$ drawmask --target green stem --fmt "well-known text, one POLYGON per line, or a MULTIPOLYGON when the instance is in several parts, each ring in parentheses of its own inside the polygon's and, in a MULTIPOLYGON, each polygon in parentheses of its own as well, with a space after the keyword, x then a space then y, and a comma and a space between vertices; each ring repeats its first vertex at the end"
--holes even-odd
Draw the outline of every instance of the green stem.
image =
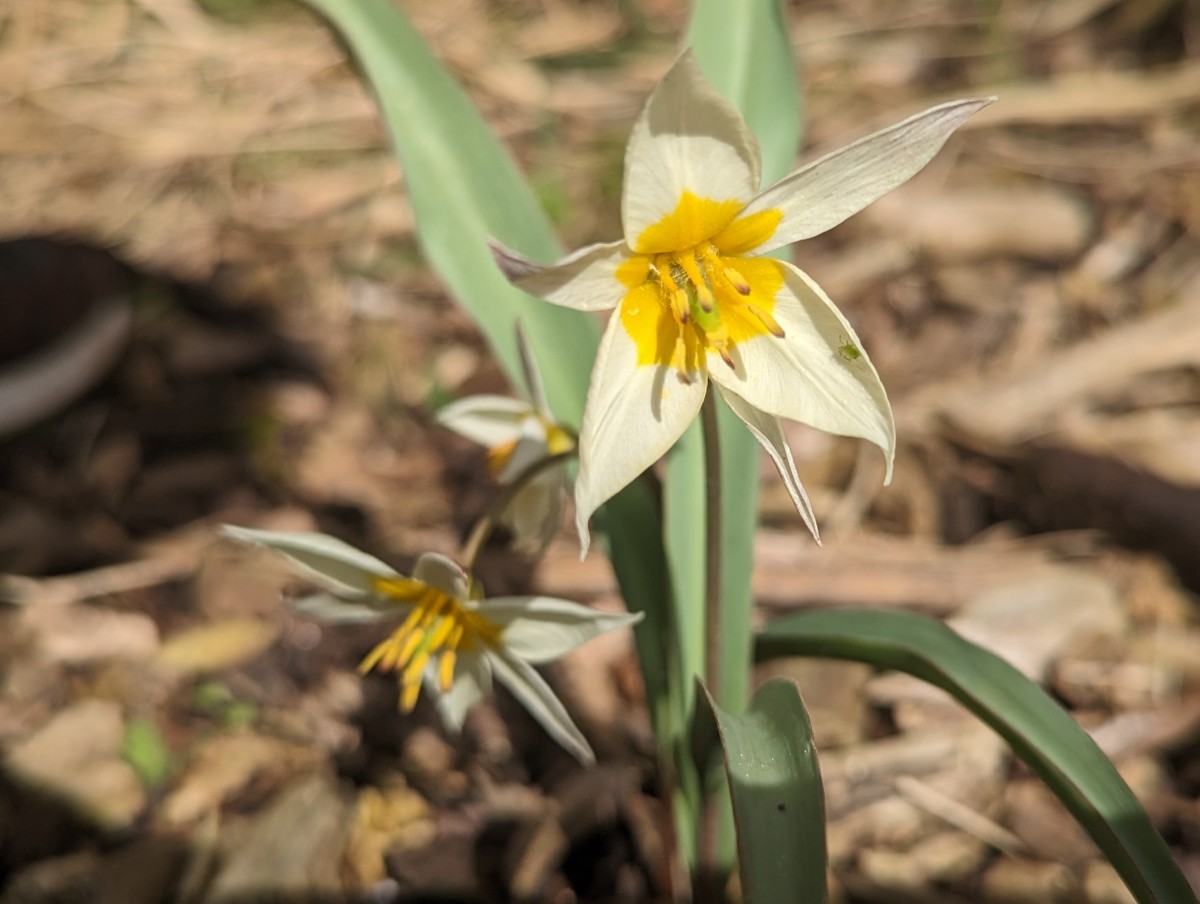
MULTIPOLYGON (((705 683, 719 706, 724 704, 721 691, 722 617, 722 577, 721 460, 715 392, 710 389, 702 406, 701 419, 704 450, 705 485, 705 630, 705 683)), ((722 900, 722 879, 719 858, 720 795, 709 785, 707 773, 709 763, 701 762, 695 765, 700 774, 702 801, 698 842, 695 900, 700 903, 722 900)))
POLYGON ((719 629, 722 622, 721 485, 721 458, 715 393, 710 389, 702 406, 701 418, 704 446, 705 474, 705 542, 706 546, 705 595, 705 677, 708 687, 721 707, 729 702, 721 699, 721 633, 719 629))
POLYGON ((469 575, 473 570, 475 560, 494 530, 502 513, 522 489, 534 478, 550 467, 564 462, 576 454, 576 448, 540 459, 526 468, 510 483, 504 486, 499 494, 473 527, 471 533, 463 547, 460 564, 469 575))

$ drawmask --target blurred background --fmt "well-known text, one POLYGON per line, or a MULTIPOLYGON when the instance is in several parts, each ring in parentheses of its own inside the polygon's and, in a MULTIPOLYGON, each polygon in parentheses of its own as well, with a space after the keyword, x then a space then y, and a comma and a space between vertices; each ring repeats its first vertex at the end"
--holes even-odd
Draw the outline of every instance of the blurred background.
MULTIPOLYGON (((602 766, 583 773, 502 693, 450 739, 424 704, 402 720, 390 680, 353 673, 374 631, 320 628, 291 616, 279 600, 287 578, 278 564, 215 541, 218 523, 331 532, 404 568, 426 549, 451 553, 491 497, 482 452, 431 424, 436 407, 464 393, 508 390, 473 328, 421 260, 401 173, 347 53, 312 13, 286 0, 61 0, 0 6, 0 573, 0 746, 0 901, 666 901, 665 824, 637 671, 625 637, 595 642, 548 672, 600 754, 602 766)), ((1044 683, 1115 760, 1196 882, 1200 875, 1200 8, 1186 0, 821 0, 783 4, 807 99, 806 156, 833 148, 943 99, 995 92, 1001 100, 972 119, 913 182, 793 254, 852 319, 891 393, 901 437, 893 485, 881 489, 882 464, 872 448, 787 425, 826 543, 815 548, 768 463, 755 578, 762 618, 815 605, 901 607, 940 616, 1044 683)), ((835 900, 1117 903, 1128 899, 1112 871, 1052 797, 985 728, 933 690, 854 666, 805 661, 771 666, 800 681, 813 715, 826 781, 835 900)), ((624 141, 642 102, 675 55, 688 10, 681 0, 401 0, 405 11, 519 159, 569 248, 617 236, 624 141)), ((621 605, 601 555, 582 562, 566 528, 539 563, 495 547, 479 568, 491 593, 537 590, 603 606, 621 605)))

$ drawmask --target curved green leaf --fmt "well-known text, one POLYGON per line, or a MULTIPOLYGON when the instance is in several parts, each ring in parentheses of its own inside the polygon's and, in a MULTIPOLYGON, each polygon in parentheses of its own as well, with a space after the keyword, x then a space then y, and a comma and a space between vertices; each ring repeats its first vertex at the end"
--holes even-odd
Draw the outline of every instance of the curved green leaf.
POLYGON ((778 677, 760 687, 745 715, 734 716, 719 707, 705 688, 705 696, 716 721, 724 754, 736 828, 743 896, 751 904, 798 901, 819 904, 825 900, 826 886, 825 818, 823 789, 809 718, 795 683, 778 677))
POLYGON ((1017 754, 1042 778, 1096 842, 1138 900, 1144 904, 1186 904, 1197 899, 1141 805, 1111 763, 1085 731, 1039 687, 999 657, 959 636, 940 622, 914 614, 889 611, 841 610, 804 613, 774 621, 758 636, 757 651, 760 658, 799 655, 851 660, 903 671, 947 691, 1002 736, 1017 754))
POLYGON ((521 385, 514 324, 518 317, 537 352, 552 410, 565 424, 578 425, 599 333, 594 320, 537 300, 512 286, 495 265, 486 241, 491 236, 536 259, 551 260, 562 254, 554 232, 526 181, 466 95, 434 57, 419 34, 389 0, 309 0, 344 36, 373 88, 405 176, 405 186, 415 212, 419 240, 432 265, 479 324, 514 385, 521 385))

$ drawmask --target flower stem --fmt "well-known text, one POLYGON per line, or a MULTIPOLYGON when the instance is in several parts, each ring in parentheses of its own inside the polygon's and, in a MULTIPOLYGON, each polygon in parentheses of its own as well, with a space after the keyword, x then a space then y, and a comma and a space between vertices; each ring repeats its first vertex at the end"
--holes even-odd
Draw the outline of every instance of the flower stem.
POLYGON ((701 415, 705 463, 705 536, 706 552, 705 591, 705 681, 718 704, 726 704, 720 698, 721 680, 722 569, 721 550, 721 462, 715 393, 710 389, 702 406, 701 415))
POLYGON ((471 573, 476 559, 494 530, 502 513, 517 495, 529 482, 548 468, 566 461, 576 454, 576 448, 542 458, 531 464, 517 475, 515 479, 503 487, 498 495, 475 524, 463 548, 460 564, 467 573, 471 573))
MULTIPOLYGON (((710 693, 719 705, 726 703, 721 698, 722 561, 721 556, 721 459, 715 393, 710 389, 702 405, 701 420, 704 450, 705 490, 705 681, 710 693)), ((719 792, 708 786, 707 763, 697 763, 703 795, 697 841, 697 867, 694 889, 694 900, 699 904, 722 900, 722 894, 718 855, 719 792)))

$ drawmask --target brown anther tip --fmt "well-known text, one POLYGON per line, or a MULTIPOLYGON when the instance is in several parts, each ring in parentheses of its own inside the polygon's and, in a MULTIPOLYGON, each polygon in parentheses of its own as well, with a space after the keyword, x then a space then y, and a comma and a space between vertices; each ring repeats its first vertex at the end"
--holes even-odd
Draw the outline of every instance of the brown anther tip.
POLYGON ((681 384, 687 385, 691 385, 693 381, 689 374, 685 370, 679 369, 676 373, 678 379, 681 384))
POLYGON ((734 287, 739 294, 743 296, 749 296, 752 291, 752 287, 747 283, 735 283, 734 287))
POLYGON ((735 365, 733 360, 729 353, 726 349, 721 349, 719 353, 724 363, 732 370, 736 370, 735 365))
POLYGON ((770 330, 773 336, 780 339, 785 338, 786 335, 784 329, 780 326, 776 325, 775 327, 770 330))

